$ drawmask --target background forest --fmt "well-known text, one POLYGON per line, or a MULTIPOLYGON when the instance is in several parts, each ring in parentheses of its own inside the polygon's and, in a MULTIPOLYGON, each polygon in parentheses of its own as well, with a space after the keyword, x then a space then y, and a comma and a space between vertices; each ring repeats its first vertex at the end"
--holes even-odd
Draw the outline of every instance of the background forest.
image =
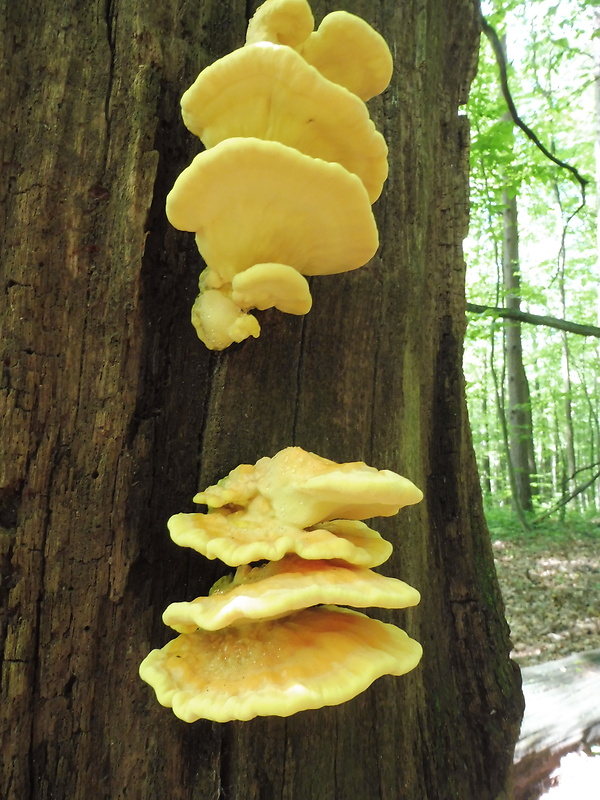
MULTIPOLYGON (((534 132, 549 152, 566 166, 555 164, 514 124, 502 95, 496 58, 489 39, 483 36, 479 68, 468 109, 473 129, 470 232, 467 244, 469 303, 513 309, 590 326, 598 326, 599 299, 595 167, 595 74, 598 69, 599 8, 579 0, 509 2, 486 17, 498 33, 508 56, 508 82, 518 115, 534 132)), ((495 505, 509 503, 540 514, 577 491, 567 508, 595 514, 600 507, 599 393, 599 330, 591 328, 588 336, 544 326, 508 321, 501 325, 496 314, 470 314, 465 367, 469 384, 470 411, 484 494, 495 505)))
POLYGON ((468 111, 472 127, 470 232, 466 242, 468 323, 464 365, 468 386, 469 411, 485 503, 517 659, 524 665, 559 657, 574 651, 600 647, 597 535, 600 528, 600 271, 597 172, 600 161, 600 4, 584 0, 511 0, 505 3, 483 4, 483 15, 494 30, 482 36, 478 72, 471 93, 468 111), (511 115, 498 61, 499 48, 506 59, 506 84, 515 107, 511 115), (515 114, 527 130, 519 128, 515 114))

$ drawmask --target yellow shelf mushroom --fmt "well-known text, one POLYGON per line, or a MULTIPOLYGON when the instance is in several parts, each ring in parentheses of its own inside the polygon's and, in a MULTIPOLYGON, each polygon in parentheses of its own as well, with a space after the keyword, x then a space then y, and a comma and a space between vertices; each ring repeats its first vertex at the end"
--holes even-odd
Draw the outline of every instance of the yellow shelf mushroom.
POLYGON ((281 143, 250 138, 230 138, 201 154, 180 174, 167 198, 167 215, 172 225, 181 230, 195 232, 198 248, 213 276, 211 288, 230 283, 235 275, 256 264, 276 263, 289 265, 304 275, 332 274, 355 269, 365 264, 374 254, 378 246, 378 235, 368 196, 360 179, 337 164, 309 157, 281 143))
POLYGON ((365 101, 383 92, 391 80, 393 68, 391 53, 383 37, 361 18, 343 11, 337 11, 326 15, 318 29, 309 36, 299 48, 299 52, 306 61, 315 67, 328 79, 343 86, 365 101))
POLYGON ((228 627, 218 631, 197 631, 179 636, 160 649, 151 651, 140 666, 140 676, 154 688, 159 704, 172 708, 175 715, 188 723, 204 718, 220 722, 251 719, 259 715, 288 716, 297 712, 345 702, 366 689, 375 680, 385 674, 401 675, 413 669, 421 659, 422 647, 401 629, 350 610, 329 606, 302 610, 276 620, 228 627))
POLYGON ((281 265, 278 275, 271 274, 290 294, 289 300, 273 294, 272 305, 286 306, 302 313, 311 302, 308 285, 300 280, 291 282, 285 266, 305 275, 331 274, 356 269, 368 262, 378 248, 378 235, 367 192, 361 180, 338 164, 312 158, 280 143, 249 138, 228 138, 199 156, 180 174, 167 198, 167 217, 177 229, 195 232, 198 248, 207 266, 200 279, 200 294, 193 311, 193 321, 200 339, 211 349, 221 349, 250 335, 257 336, 260 330, 257 320, 247 321, 245 312, 252 287, 263 280, 255 272, 248 276, 243 287, 231 285, 237 275, 260 264, 281 265), (221 301, 214 291, 224 296, 221 301))
POLYGON ((378 234, 370 206, 379 196, 388 171, 386 142, 371 120, 363 100, 383 90, 391 76, 391 55, 383 38, 361 19, 341 11, 326 16, 317 32, 307 0, 266 0, 249 23, 246 44, 205 69, 182 97, 183 122, 204 141, 206 148, 178 178, 167 199, 167 216, 175 228, 196 233, 197 246, 207 266, 199 278, 199 293, 192 310, 192 322, 200 339, 209 349, 220 350, 260 334, 260 324, 249 310, 273 308, 297 315, 307 314, 313 304, 307 281, 299 277, 343 272, 366 265, 378 248, 378 234))
POLYGON ((363 523, 354 523, 355 528, 328 523, 309 529, 283 523, 271 517, 241 511, 230 514, 217 511, 208 514, 194 513, 188 514, 182 513, 172 516, 168 522, 171 538, 178 546, 190 547, 210 559, 220 559, 231 567, 262 560, 279 560, 288 553, 295 553, 305 559, 342 559, 352 564, 367 567, 378 566, 388 559, 392 551, 392 545, 363 523))
POLYGON ((269 42, 288 45, 297 49, 306 61, 317 68, 327 79, 344 86, 365 101, 385 90, 391 79, 393 64, 390 51, 384 39, 362 18, 344 11, 337 11, 326 15, 317 30, 313 31, 314 19, 307 0, 267 0, 258 9, 248 25, 246 43, 269 42))
POLYGON ((389 470, 378 470, 361 462, 351 462, 340 464, 297 447, 287 447, 271 458, 262 458, 254 465, 240 465, 217 483, 194 496, 194 502, 207 505, 211 509, 226 508, 244 509, 263 518, 270 517, 304 528, 329 520, 345 518, 356 520, 395 515, 402 507, 420 502, 423 494, 411 481, 389 470))
MULTIPOLYGON (((313 302, 306 276, 333 274, 363 267, 377 251, 378 236, 371 205, 378 197, 387 174, 387 146, 369 117, 364 101, 384 90, 391 77, 392 59, 384 39, 363 20, 345 12, 329 13, 315 32, 313 15, 306 0, 266 0, 249 23, 245 46, 206 69, 182 98, 183 121, 208 147, 180 174, 167 199, 167 216, 175 228, 195 233, 198 249, 205 263, 192 313, 193 324, 206 347, 219 350, 260 334, 259 321, 248 311, 276 308, 285 313, 306 314, 313 302)), ((293 446, 251 465, 243 464, 193 499, 208 507, 208 513, 176 514, 167 523, 174 542, 238 568, 234 577, 219 580, 208 597, 169 605, 162 619, 181 634, 161 649, 152 651, 140 665, 140 676, 154 688, 159 701, 183 720, 247 720, 259 715, 287 715, 349 700, 384 674, 401 675, 417 666, 423 649, 403 631, 341 606, 400 608, 418 604, 419 592, 402 581, 375 574, 370 568, 385 562, 393 547, 363 521, 374 516, 390 516, 423 498, 419 489, 403 476, 358 462, 339 464, 293 446)))
POLYGON ((257 9, 248 26, 246 40, 248 44, 266 41, 293 47, 301 46, 312 33, 314 26, 314 20, 310 6, 306 0, 268 0, 257 9))
POLYGON ((378 198, 388 173, 387 146, 383 137, 376 129, 363 102, 353 93, 327 79, 291 48, 263 42, 239 49, 220 59, 202 71, 195 82, 184 94, 181 101, 182 115, 186 127, 200 138, 208 149, 228 138, 249 137, 277 141, 312 157, 338 163, 361 179, 372 203, 378 198))
POLYGON ((171 604, 164 612, 163 621, 182 634, 159 650, 153 650, 140 665, 140 676, 154 688, 159 701, 186 722, 204 718, 220 721, 250 719, 258 715, 286 716, 301 710, 344 702, 368 687, 377 678, 384 674, 401 675, 417 666, 422 647, 401 630, 339 606, 402 608, 417 605, 420 592, 402 581, 377 574, 369 568, 387 560, 393 547, 357 517, 396 513, 400 507, 419 501, 421 493, 411 482, 390 471, 373 469, 362 462, 339 464, 293 446, 251 465, 240 465, 217 484, 196 495, 195 501, 209 505, 208 514, 175 514, 168 523, 173 541, 238 568, 235 576, 219 579, 208 596, 171 604), (342 510, 349 511, 355 518, 321 520, 342 510), (265 559, 269 562, 259 567, 251 563, 265 559))
POLYGON ((262 620, 278 617, 306 607, 331 604, 356 607, 406 608, 419 604, 420 595, 417 590, 400 580, 383 576, 368 569, 357 567, 340 560, 321 560, 309 561, 294 555, 288 555, 280 560, 256 567, 245 565, 238 568, 234 576, 217 582, 208 597, 200 597, 190 602, 176 602, 168 606, 163 615, 163 622, 181 633, 191 633, 197 629, 216 630, 241 621, 262 620))
POLYGON ((231 283, 231 296, 234 302, 241 308, 255 308, 262 310, 273 307, 290 314, 300 315, 308 313, 312 305, 312 298, 307 280, 293 268, 283 264, 266 263, 255 265, 234 276, 231 283))

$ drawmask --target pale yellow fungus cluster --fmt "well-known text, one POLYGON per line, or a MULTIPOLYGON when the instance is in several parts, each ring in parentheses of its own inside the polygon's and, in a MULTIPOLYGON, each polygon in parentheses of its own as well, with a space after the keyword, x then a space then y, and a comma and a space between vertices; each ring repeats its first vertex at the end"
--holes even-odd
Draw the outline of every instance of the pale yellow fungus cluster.
POLYGON ((167 199, 167 217, 176 228, 196 233, 197 246, 207 266, 200 277, 200 292, 191 313, 199 338, 211 349, 221 349, 260 333, 259 321, 248 310, 274 307, 289 314, 306 314, 313 304, 306 276, 338 273, 362 267, 377 252, 378 236, 371 205, 379 196, 388 171, 386 143, 370 118, 364 101, 386 89, 392 74, 392 58, 384 39, 363 20, 342 10, 326 15, 317 31, 307 0, 266 0, 249 23, 246 45, 204 69, 181 99, 184 124, 201 139, 206 148, 178 178, 167 199))
POLYGON ((208 513, 177 514, 168 521, 173 541, 238 569, 233 576, 219 580, 208 597, 170 604, 162 620, 181 634, 160 650, 153 650, 140 665, 140 676, 154 688, 159 701, 188 723, 203 718, 219 721, 247 720, 259 715, 287 716, 302 710, 337 704, 356 696, 383 674, 401 675, 413 669, 421 659, 422 647, 401 629, 339 606, 401 608, 417 605, 420 593, 404 582, 375 573, 370 569, 388 559, 393 547, 360 520, 377 515, 388 516, 421 499, 423 494, 410 481, 388 470, 379 471, 360 462, 341 465, 298 448, 287 448, 272 458, 263 458, 254 465, 240 465, 221 481, 195 496, 194 501, 208 506, 208 513))

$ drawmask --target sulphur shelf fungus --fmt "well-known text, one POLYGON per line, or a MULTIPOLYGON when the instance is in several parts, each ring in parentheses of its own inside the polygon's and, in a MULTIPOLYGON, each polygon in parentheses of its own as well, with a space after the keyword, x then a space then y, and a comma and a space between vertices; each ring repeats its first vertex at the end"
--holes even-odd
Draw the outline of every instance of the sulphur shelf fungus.
POLYGON ((313 32, 314 20, 307 0, 267 0, 257 11, 248 26, 246 44, 266 41, 290 46, 297 50, 307 62, 316 68, 328 79, 346 88, 365 101, 384 91, 391 79, 393 64, 390 51, 384 39, 363 19, 347 12, 337 11, 326 15, 317 30, 313 32))
POLYGON ((178 178, 167 199, 167 217, 175 228, 196 233, 197 247, 206 264, 199 281, 200 292, 192 310, 192 323, 207 348, 219 350, 260 334, 260 324, 250 310, 275 308, 287 314, 306 315, 313 302, 305 276, 333 274, 356 269, 368 263, 378 248, 378 236, 371 205, 379 196, 388 171, 386 143, 371 121, 364 101, 385 89, 391 77, 392 59, 385 41, 365 21, 345 12, 329 13, 315 32, 312 13, 306 0, 266 0, 249 23, 246 44, 203 70, 182 98, 182 117, 187 127, 201 139, 206 148, 178 178))
POLYGON ((372 203, 379 197, 388 172, 386 143, 370 118, 366 105, 353 93, 327 79, 290 47, 261 42, 238 49, 205 69, 183 96, 181 103, 183 120, 187 128, 199 137, 208 149, 226 139, 234 137, 251 137, 280 142, 314 158, 338 163, 361 179, 372 203))
POLYGON ((403 507, 420 501, 422 494, 410 481, 388 470, 379 471, 359 461, 340 465, 294 446, 252 465, 240 465, 221 481, 195 496, 195 501, 208 506, 208 513, 174 515, 168 522, 173 541, 238 568, 234 575, 219 579, 208 596, 169 605, 162 620, 181 634, 159 650, 153 650, 140 665, 140 676, 154 688, 158 701, 188 723, 202 718, 223 722, 267 715, 286 716, 299 711, 342 703, 356 696, 382 675, 401 675, 413 669, 421 659, 422 647, 402 630, 342 606, 404 608, 418 605, 420 592, 402 581, 375 573, 370 567, 380 564, 390 556, 393 547, 362 521, 371 516, 395 514, 403 507))

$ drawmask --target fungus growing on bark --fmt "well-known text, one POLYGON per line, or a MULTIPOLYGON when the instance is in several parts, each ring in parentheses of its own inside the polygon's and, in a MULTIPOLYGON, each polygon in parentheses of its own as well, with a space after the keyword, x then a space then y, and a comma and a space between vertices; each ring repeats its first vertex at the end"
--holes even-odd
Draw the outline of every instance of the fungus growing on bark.
POLYGON ((307 0, 268 0, 258 10, 248 26, 247 44, 204 70, 182 98, 183 122, 202 139, 207 147, 178 178, 167 199, 167 217, 176 228, 196 233, 197 246, 207 265, 200 278, 200 292, 192 311, 192 321, 201 340, 211 349, 220 349, 260 334, 260 323, 247 311, 274 307, 291 314, 306 314, 312 303, 307 283, 292 279, 288 267, 303 275, 333 274, 362 267, 374 256, 379 242, 370 204, 378 198, 387 174, 387 147, 361 99, 382 90, 391 73, 391 58, 385 42, 367 23, 349 14, 329 14, 316 32, 307 0), (244 272, 269 264, 276 287, 267 291, 262 277, 237 278, 244 272))
POLYGON ((241 308, 255 308, 262 310, 273 307, 283 312, 298 315, 306 314, 310 310, 312 303, 312 298, 307 280, 293 268, 283 264, 268 263, 255 265, 234 276, 231 283, 232 289, 231 295, 235 304, 241 308))
POLYGON ((228 514, 232 507, 265 517, 270 516, 287 523, 305 528, 333 519, 361 520, 377 516, 393 516, 403 507, 420 502, 423 494, 411 481, 389 470, 378 470, 361 462, 351 462, 340 464, 297 447, 287 447, 271 458, 262 458, 254 465, 240 465, 218 483, 197 494, 193 502, 207 505, 211 510, 222 509, 228 514))
POLYGON ((236 566, 262 560, 278 560, 289 553, 295 553, 305 559, 342 559, 351 564, 366 567, 378 566, 388 559, 392 551, 392 545, 363 523, 357 528, 329 527, 333 523, 327 523, 306 529, 285 523, 267 514, 243 511, 229 513, 225 510, 218 510, 208 514, 196 513, 187 514, 182 513, 172 516, 168 523, 171 538, 178 546, 190 547, 210 559, 218 558, 230 566, 236 566))
POLYGON ((314 19, 307 0, 266 0, 257 10, 251 19, 247 29, 246 44, 265 41, 295 47, 300 46, 312 33, 314 26, 314 19))
POLYGON ((278 561, 272 561, 262 566, 253 567, 249 565, 240 566, 234 575, 216 583, 208 597, 200 597, 190 602, 176 602, 167 607, 163 615, 163 622, 181 633, 191 633, 197 629, 216 630, 244 620, 263 620, 278 617, 306 607, 331 604, 356 607, 404 608, 417 605, 420 599, 419 592, 404 582, 340 560, 322 560, 310 561, 291 554, 278 561))
POLYGON ((378 245, 378 235, 367 193, 360 179, 337 164, 309 157, 278 142, 247 138, 230 138, 201 154, 180 174, 167 198, 167 215, 171 223, 180 230, 195 232, 198 248, 210 271, 210 289, 232 282, 234 276, 254 265, 264 263, 286 264, 304 275, 321 275, 343 272, 363 266, 374 254, 378 245))
POLYGON ((400 629, 353 611, 332 606, 305 609, 275 620, 227 627, 218 631, 199 630, 179 636, 160 649, 151 651, 140 666, 140 677, 154 687, 159 703, 172 708, 175 715, 188 723, 204 718, 220 722, 251 719, 259 715, 288 716, 297 712, 345 702, 368 688, 373 681, 385 674, 403 675, 419 663, 422 651, 421 646, 400 629))
MULTIPOLYGON (((173 225, 182 230, 195 231, 198 248, 207 265, 200 279, 200 295, 193 312, 193 320, 199 336, 209 347, 220 349, 249 335, 258 336, 259 323, 245 320, 245 297, 241 297, 242 309, 234 301, 241 295, 232 288, 233 278, 252 267, 268 263, 287 266, 304 275, 330 274, 355 269, 365 264, 374 254, 378 245, 377 231, 366 190, 359 178, 339 165, 312 158, 280 143, 249 138, 230 138, 201 154, 181 173, 167 199, 167 216, 173 225), (213 294, 207 302, 202 296, 211 290, 222 294, 226 302, 220 301, 213 294), (234 324, 234 335, 228 332, 234 324)), ((297 293, 289 298, 288 308, 307 307, 310 295, 307 284, 287 280, 287 288, 297 293)))
POLYGON ((390 51, 383 37, 361 18, 344 11, 336 11, 326 15, 317 30, 313 31, 314 19, 308 3, 304 0, 267 0, 257 10, 248 27, 246 43, 269 42, 288 45, 296 49, 308 63, 314 66, 328 79, 345 87, 365 101, 384 91, 391 80, 393 65, 390 51), (294 35, 290 35, 292 25, 296 26, 294 35))
POLYGON ((154 687, 158 700, 187 722, 203 717, 219 721, 250 719, 258 715, 288 715, 301 710, 344 702, 365 689, 383 674, 401 675, 417 666, 422 648, 399 629, 338 606, 401 608, 418 604, 419 593, 404 582, 376 574, 367 568, 384 562, 393 547, 358 518, 375 513, 389 515, 421 498, 421 492, 409 481, 387 470, 379 471, 359 461, 340 465, 294 446, 252 465, 240 465, 224 479, 193 498, 210 506, 207 514, 177 514, 168 521, 175 542, 239 567, 234 577, 219 580, 208 597, 171 604, 164 613, 164 621, 182 634, 161 649, 152 651, 140 666, 140 676, 154 687), (349 511, 352 519, 329 519, 341 511, 349 511), (269 563, 254 568, 251 562, 268 558, 269 563))
POLYGON ((343 11, 336 11, 325 16, 317 31, 313 32, 298 49, 305 60, 320 71, 328 79, 343 86, 365 101, 383 92, 391 80, 393 67, 391 53, 383 37, 361 18, 343 11))
POLYGON ((383 137, 375 128, 365 105, 357 96, 341 86, 328 80, 291 48, 263 42, 241 48, 222 58, 201 72, 194 84, 184 93, 181 103, 183 121, 188 129, 199 137, 208 149, 226 139, 234 137, 251 137, 280 142, 314 158, 338 163, 361 179, 372 203, 378 198, 388 173, 387 146, 383 137))

